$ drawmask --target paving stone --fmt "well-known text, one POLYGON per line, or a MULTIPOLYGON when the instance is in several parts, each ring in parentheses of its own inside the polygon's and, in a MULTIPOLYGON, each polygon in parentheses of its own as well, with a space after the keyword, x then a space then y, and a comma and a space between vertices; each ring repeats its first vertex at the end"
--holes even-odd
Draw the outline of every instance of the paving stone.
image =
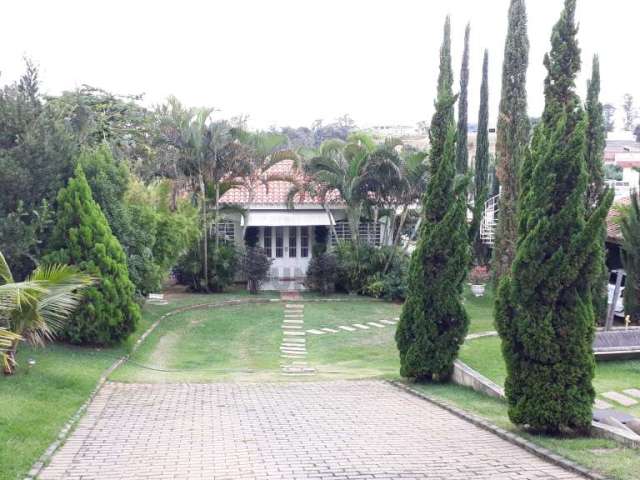
POLYGON ((356 323, 358 324, 353 324, 353 326, 358 328, 361 329, 366 329, 364 330, 371 328, 367 326, 362 324, 356 323))
POLYGON ((597 409, 608 409, 612 408, 612 405, 607 402, 604 401, 597 398, 594 401, 594 407, 597 409))
MULTIPOLYGON (((128 384, 107 382, 93 401, 68 440, 57 452, 40 476, 40 480, 121 479, 152 480, 177 479, 202 480, 219 479, 302 480, 374 480, 409 479, 486 480, 581 479, 579 475, 564 470, 432 404, 382 382, 374 381, 345 381, 325 382, 301 381, 273 384, 247 383, 171 384, 128 384)), ((293 378, 313 375, 312 369, 283 367, 280 374, 293 378)))
POLYGON ((638 402, 632 398, 617 392, 611 391, 609 392, 605 392, 601 394, 604 397, 615 402, 624 406, 632 406, 637 404, 638 402))
POLYGON ((385 325, 380 324, 375 322, 367 322, 367 325, 370 325, 379 328, 385 328, 385 325))
POLYGON ((285 346, 281 346, 280 349, 282 351, 299 351, 306 352, 306 348, 304 347, 295 347, 285 346))
POLYGON ((356 331, 356 329, 352 327, 346 326, 338 326, 338 328, 346 331, 353 332, 351 331, 356 331))
POLYGON ((306 332, 302 331, 284 331, 283 333, 284 335, 299 336, 304 336, 306 332))
POLYGON ((326 332, 333 333, 337 333, 340 331, 331 328, 325 327, 320 329, 326 332))
POLYGON ((623 393, 632 397, 639 398, 640 398, 640 389, 632 388, 633 389, 629 389, 623 390, 623 393))
POLYGON ((304 322, 303 320, 293 319, 287 319, 283 320, 283 323, 294 324, 303 324, 304 322))
POLYGON ((304 309, 304 304, 287 304, 284 306, 288 309, 304 309))
POLYGON ((282 327, 282 329, 293 329, 291 330, 302 329, 303 327, 303 325, 297 324, 283 324, 282 327))
POLYGON ((380 323, 383 323, 389 325, 396 325, 397 323, 396 321, 390 320, 380 320, 380 323))
POLYGON ((285 338, 287 339, 283 339, 283 342, 295 343, 304 344, 306 343, 306 339, 304 338, 285 338))
POLYGON ((307 330, 307 332, 316 335, 321 335, 327 333, 325 332, 320 330, 314 329, 309 329, 311 330, 307 330))

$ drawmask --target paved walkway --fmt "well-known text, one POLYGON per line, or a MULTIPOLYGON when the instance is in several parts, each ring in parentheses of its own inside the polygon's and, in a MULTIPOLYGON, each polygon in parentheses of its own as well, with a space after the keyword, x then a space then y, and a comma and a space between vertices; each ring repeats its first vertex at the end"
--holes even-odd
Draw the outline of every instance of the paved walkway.
POLYGON ((527 452, 429 403, 382 382, 372 381, 352 382, 332 382, 265 384, 163 384, 155 385, 106 383, 75 431, 42 474, 40 479, 289 479, 444 479, 448 480, 515 479, 559 479, 582 478, 547 463, 527 452))

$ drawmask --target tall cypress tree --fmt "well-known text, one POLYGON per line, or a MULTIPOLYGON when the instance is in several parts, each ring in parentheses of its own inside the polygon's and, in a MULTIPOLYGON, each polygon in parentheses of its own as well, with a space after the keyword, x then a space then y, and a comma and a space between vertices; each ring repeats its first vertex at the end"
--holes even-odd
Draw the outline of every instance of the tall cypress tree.
POLYGON ((99 206, 93 199, 91 191, 81 166, 77 165, 75 177, 69 180, 67 187, 60 190, 57 199, 57 220, 52 235, 50 245, 52 251, 47 257, 47 262, 74 265, 97 279, 97 284, 85 290, 85 299, 65 327, 64 336, 73 343, 104 344, 113 344, 125 339, 134 329, 140 318, 140 310, 134 299, 135 289, 129 278, 125 253, 119 242, 112 233, 107 221, 99 206))
POLYGON ((464 45, 460 77, 460 91, 458 99, 458 116, 457 133, 456 156, 456 169, 458 173, 466 174, 468 167, 468 151, 467 142, 468 120, 468 94, 469 72, 469 46, 470 26, 468 23, 465 30, 464 45))
MULTIPOLYGON (((598 55, 594 55, 592 63, 592 72, 591 77, 587 84, 587 96, 585 107, 587 118, 587 129, 586 160, 588 175, 588 183, 586 200, 587 214, 592 213, 603 193, 604 187, 604 169, 603 160, 606 141, 605 123, 603 113, 603 106, 599 99, 600 87, 600 72, 598 55)), ((594 310, 597 320, 605 319, 607 308, 607 296, 608 270, 603 257, 592 291, 594 310)), ((606 226, 604 226, 600 237, 601 250, 605 252, 606 226)))
POLYGON ((501 193, 498 208, 498 221, 495 239, 493 269, 496 280, 509 272, 515 253, 517 231, 516 204, 518 196, 517 175, 528 143, 530 126, 527 111, 526 75, 528 67, 529 45, 527 30, 527 14, 524 0, 511 0, 509 10, 508 30, 505 45, 502 78, 502 87, 497 126, 496 157, 496 174, 501 186, 501 193))
POLYGON ((422 220, 417 245, 411 259, 407 295, 396 334, 396 341, 400 353, 401 375, 422 380, 445 380, 450 376, 457 353, 468 329, 468 317, 461 301, 462 287, 469 265, 469 251, 466 221, 466 184, 455 179, 455 141, 456 133, 452 109, 455 101, 452 91, 452 81, 450 73, 449 19, 447 18, 443 43, 440 56, 440 73, 435 113, 432 119, 430 131, 430 181, 422 201, 422 220))
POLYGON ((487 246, 481 241, 479 233, 479 226, 485 203, 488 196, 489 143, 488 134, 488 51, 485 50, 483 59, 482 78, 480 93, 480 104, 476 145, 474 185, 474 207, 472 224, 471 229, 471 237, 474 247, 474 253, 476 260, 479 264, 485 264, 487 259, 487 246))
POLYGON ((591 421, 591 409, 595 394, 592 384, 595 364, 592 349, 594 318, 591 291, 593 281, 603 254, 598 236, 602 230, 605 217, 612 200, 611 192, 604 196, 591 214, 587 217, 585 201, 588 183, 588 174, 585 161, 587 120, 575 90, 575 77, 580 67, 580 51, 576 41, 575 8, 576 0, 565 0, 564 10, 552 33, 550 54, 545 55, 544 64, 548 72, 545 82, 545 109, 520 173, 520 198, 518 208, 518 229, 517 250, 511 274, 501 280, 497 298, 496 325, 502 339, 502 347, 507 369, 505 388, 509 406, 509 416, 514 423, 528 426, 534 430, 556 433, 570 429, 588 431, 591 421))

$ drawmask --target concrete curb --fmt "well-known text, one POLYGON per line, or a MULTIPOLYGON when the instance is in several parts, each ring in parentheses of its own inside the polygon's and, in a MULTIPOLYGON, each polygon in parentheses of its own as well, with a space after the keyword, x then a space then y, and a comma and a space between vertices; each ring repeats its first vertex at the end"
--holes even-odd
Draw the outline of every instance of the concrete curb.
POLYGON ((49 462, 51 458, 67 439, 80 419, 106 382, 110 374, 127 361, 130 357, 140 346, 147 337, 155 330, 162 320, 173 315, 196 309, 205 308, 216 308, 228 306, 247 304, 265 304, 273 302, 281 302, 281 299, 249 299, 229 300, 220 302, 196 304, 178 308, 170 311, 162 315, 148 327, 148 328, 138 339, 132 347, 129 353, 118 359, 102 373, 96 386, 87 399, 74 414, 64 425, 58 434, 57 438, 51 443, 47 449, 33 465, 23 480, 35 480, 49 462))
POLYGON ((591 480, 608 480, 608 477, 603 476, 557 454, 548 449, 537 445, 513 433, 496 426, 486 420, 469 413, 440 400, 435 399, 425 394, 414 389, 410 386, 397 381, 387 380, 387 382, 395 387, 429 402, 439 407, 444 409, 460 418, 494 434, 503 439, 537 456, 566 470, 584 477, 591 480))

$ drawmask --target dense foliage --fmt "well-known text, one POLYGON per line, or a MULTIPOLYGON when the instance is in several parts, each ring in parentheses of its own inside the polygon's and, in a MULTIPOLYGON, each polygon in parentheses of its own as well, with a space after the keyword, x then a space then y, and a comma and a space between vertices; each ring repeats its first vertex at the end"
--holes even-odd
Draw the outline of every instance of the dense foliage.
POLYGON ((107 221, 98 204, 94 201, 82 167, 77 166, 74 178, 70 179, 67 186, 60 191, 57 198, 57 217, 50 241, 50 251, 45 260, 49 263, 56 263, 72 265, 96 278, 97 284, 85 290, 85 299, 64 327, 64 337, 73 343, 104 344, 113 344, 126 338, 134 329, 140 318, 140 310, 134 299, 135 288, 129 278, 125 253, 117 239, 112 233, 107 221))
POLYGON ((250 293, 254 294, 258 292, 262 284, 268 277, 270 268, 273 261, 261 247, 248 247, 244 253, 242 259, 242 270, 247 282, 247 289, 250 293))
POLYGON ((470 25, 467 24, 465 31, 461 70, 460 75, 460 90, 458 100, 458 115, 457 132, 456 155, 456 169, 458 173, 466 174, 468 167, 468 149, 467 145, 468 127, 468 95, 469 73, 469 47, 470 25))
POLYGON ((466 335, 469 320, 461 301, 462 288, 470 260, 466 216, 466 182, 455 180, 455 130, 452 110, 455 99, 452 93, 452 83, 450 51, 450 25, 448 17, 445 24, 444 39, 440 54, 440 71, 435 112, 430 129, 430 179, 422 203, 422 221, 416 248, 411 258, 406 299, 396 334, 396 340, 400 354, 400 375, 421 380, 445 380, 450 376, 458 350, 466 335))
POLYGON ((218 247, 214 247, 208 250, 208 260, 207 264, 208 272, 206 278, 202 270, 204 264, 202 260, 203 251, 202 240, 198 239, 191 246, 187 253, 180 258, 174 270, 179 283, 189 286, 191 291, 200 292, 221 292, 232 284, 241 260, 240 254, 234 244, 221 243, 218 247), (205 277, 208 282, 205 284, 205 277))
POLYGON ((517 251, 511 275, 503 277, 499 287, 496 305, 496 325, 502 339, 502 347, 507 369, 505 388, 511 421, 535 430, 555 433, 567 430, 588 431, 592 420, 591 410, 595 394, 592 384, 595 364, 592 349, 594 330, 594 317, 591 293, 593 281, 602 260, 600 237, 604 220, 612 199, 611 193, 601 199, 592 214, 586 216, 586 197, 588 182, 585 154, 587 120, 575 90, 575 77, 580 67, 580 51, 576 41, 575 0, 566 0, 564 10, 553 30, 550 53, 546 55, 544 63, 548 73, 545 83, 545 106, 541 123, 536 127, 530 151, 521 170, 517 251))
POLYGON ((338 269, 336 256, 330 253, 324 252, 319 252, 311 258, 306 274, 305 286, 312 291, 316 291, 323 295, 327 295, 335 290, 335 286, 338 276, 338 269))
POLYGON ((510 0, 507 33, 505 44, 502 74, 502 86, 497 125, 496 154, 496 172, 501 188, 498 210, 499 214, 493 257, 493 270, 497 280, 510 271, 515 254, 517 232, 516 204, 518 197, 518 172, 528 144, 530 126, 527 110, 526 76, 529 58, 529 41, 527 31, 527 18, 525 0, 510 0))

